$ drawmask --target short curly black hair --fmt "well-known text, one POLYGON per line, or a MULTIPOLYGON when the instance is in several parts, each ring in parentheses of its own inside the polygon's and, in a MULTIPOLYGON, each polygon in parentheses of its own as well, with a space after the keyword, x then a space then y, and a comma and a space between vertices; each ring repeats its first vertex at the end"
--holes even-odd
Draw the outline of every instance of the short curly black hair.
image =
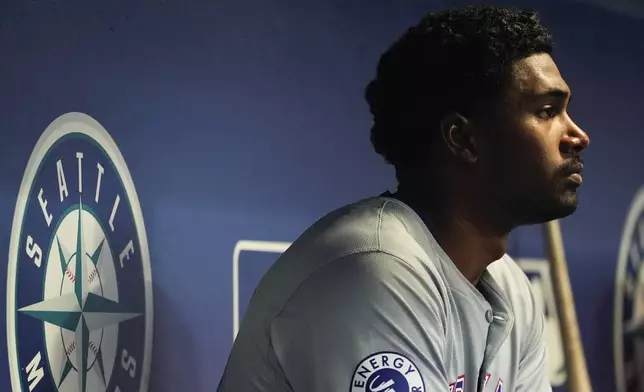
POLYGON ((387 162, 397 167, 414 163, 423 153, 427 154, 427 145, 437 133, 441 119, 449 111, 457 111, 467 115, 479 103, 498 98, 513 62, 537 53, 551 53, 553 49, 552 36, 542 24, 535 11, 489 6, 469 6, 427 14, 417 25, 412 27, 382 55, 378 64, 376 78, 368 84, 365 93, 373 118, 371 141, 376 152, 383 156, 387 162))

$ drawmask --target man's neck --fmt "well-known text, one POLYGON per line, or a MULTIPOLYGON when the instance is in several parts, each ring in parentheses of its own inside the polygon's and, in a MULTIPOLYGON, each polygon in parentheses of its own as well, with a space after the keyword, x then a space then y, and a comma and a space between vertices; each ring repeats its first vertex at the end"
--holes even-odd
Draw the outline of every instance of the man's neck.
POLYGON ((487 217, 464 203, 457 203, 458 198, 454 197, 449 200, 440 200, 435 197, 429 196, 422 197, 418 193, 405 191, 403 188, 391 196, 396 198, 407 204, 418 213, 443 249, 467 280, 476 286, 489 264, 499 259, 506 253, 509 231, 501 229, 495 230, 492 224, 494 217, 487 217))

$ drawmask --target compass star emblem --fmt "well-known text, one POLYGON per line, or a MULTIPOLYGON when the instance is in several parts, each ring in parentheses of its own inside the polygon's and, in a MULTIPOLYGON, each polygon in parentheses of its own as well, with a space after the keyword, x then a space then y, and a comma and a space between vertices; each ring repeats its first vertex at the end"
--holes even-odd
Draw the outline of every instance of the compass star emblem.
POLYGON ((113 139, 95 119, 80 113, 68 113, 53 121, 41 136, 28 162, 17 199, 9 251, 7 287, 7 341, 12 392, 147 392, 151 360, 153 308, 150 260, 144 221, 135 187, 124 159, 113 139))
MULTIPOLYGON (((75 271, 73 291, 19 309, 19 311, 68 331, 74 332, 75 338, 75 361, 77 365, 78 381, 78 391, 86 392, 87 388, 88 354, 90 350, 90 332, 101 329, 106 326, 116 324, 140 315, 129 311, 125 306, 90 291, 90 270, 97 270, 88 268, 85 256, 97 267, 105 241, 101 241, 99 246, 89 254, 83 245, 83 208, 82 199, 78 206, 78 219, 75 251, 71 257, 66 256, 65 250, 57 238, 58 257, 63 268, 63 275, 68 270, 67 263, 68 259, 75 264, 75 271)), ((96 354, 100 378, 105 384, 105 375, 100 346, 96 354)), ((71 359, 67 358, 58 386, 63 382, 73 367, 71 359)))

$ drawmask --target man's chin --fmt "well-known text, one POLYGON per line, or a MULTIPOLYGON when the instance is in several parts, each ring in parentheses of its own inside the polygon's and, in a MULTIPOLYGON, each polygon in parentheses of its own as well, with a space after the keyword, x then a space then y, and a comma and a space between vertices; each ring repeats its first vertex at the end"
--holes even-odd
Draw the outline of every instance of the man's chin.
POLYGON ((576 192, 567 191, 566 193, 553 200, 547 201, 543 201, 533 204, 529 210, 524 211, 523 218, 521 221, 520 225, 527 225, 540 224, 559 219, 565 218, 575 213, 578 207, 578 197, 576 192))
POLYGON ((578 207, 578 203, 566 203, 568 204, 563 204, 559 206, 559 208, 555 211, 553 211, 553 217, 547 221, 558 219, 562 219, 567 217, 575 213, 578 207))
POLYGON ((579 202, 578 194, 576 190, 571 190, 565 191, 563 195, 560 196, 558 201, 561 217, 556 219, 560 219, 564 217, 568 216, 572 214, 577 210, 579 202))
POLYGON ((547 221, 558 219, 562 219, 571 215, 577 211, 578 205, 578 196, 576 191, 567 191, 558 199, 556 205, 553 205, 551 218, 547 221))

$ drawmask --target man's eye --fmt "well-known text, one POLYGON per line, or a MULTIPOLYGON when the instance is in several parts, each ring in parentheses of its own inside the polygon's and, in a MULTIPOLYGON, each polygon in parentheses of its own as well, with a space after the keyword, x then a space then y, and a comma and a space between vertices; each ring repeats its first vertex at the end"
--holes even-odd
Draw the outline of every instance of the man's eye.
POLYGON ((555 117, 557 114, 557 110, 553 107, 548 107, 540 110, 537 114, 539 118, 545 119, 549 119, 555 117))

